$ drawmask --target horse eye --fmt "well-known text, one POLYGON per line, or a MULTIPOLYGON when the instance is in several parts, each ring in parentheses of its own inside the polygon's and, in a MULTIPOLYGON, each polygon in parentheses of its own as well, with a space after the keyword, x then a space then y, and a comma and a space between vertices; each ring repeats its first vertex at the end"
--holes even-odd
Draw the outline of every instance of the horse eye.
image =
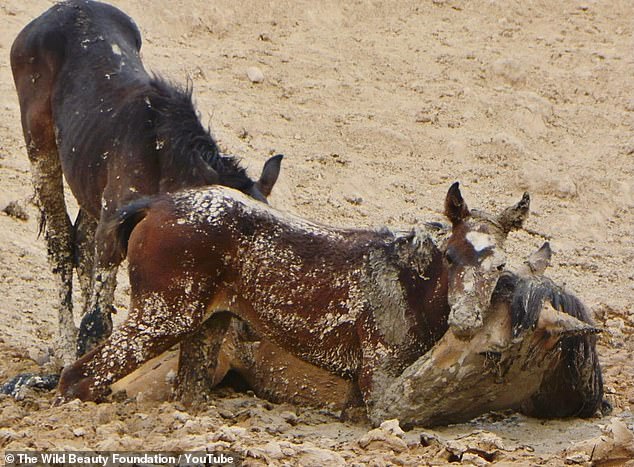
POLYGON ((501 264, 497 266, 497 270, 499 271, 503 271, 506 266, 506 263, 501 263, 501 264))

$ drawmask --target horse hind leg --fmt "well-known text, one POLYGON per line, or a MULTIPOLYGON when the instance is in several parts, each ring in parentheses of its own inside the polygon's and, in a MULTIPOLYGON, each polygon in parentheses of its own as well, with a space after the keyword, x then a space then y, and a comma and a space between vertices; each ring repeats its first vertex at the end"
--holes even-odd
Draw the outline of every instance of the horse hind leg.
POLYGON ((202 320, 204 309, 199 297, 182 294, 173 295, 168 291, 153 283, 147 287, 143 286, 144 292, 132 289, 131 308, 127 319, 100 345, 64 369, 58 386, 59 396, 56 402, 60 403, 77 398, 83 400, 102 401, 109 393, 111 384, 134 371, 146 362, 159 355, 197 330, 202 320))
POLYGON ((97 220, 84 210, 80 208, 79 212, 75 221, 74 228, 75 249, 74 254, 75 266, 81 289, 85 309, 90 298, 92 287, 92 277, 94 264, 95 248, 95 234, 97 227, 97 220))
POLYGON ((95 348, 111 335, 113 328, 112 315, 114 311, 113 303, 116 286, 116 276, 119 265, 100 265, 98 261, 93 268, 90 297, 86 304, 81 322, 76 344, 75 348, 77 357, 81 357, 95 348))
POLYGON ((31 165, 32 179, 35 192, 35 199, 41 214, 40 228, 44 230, 49 260, 54 275, 58 296, 59 344, 57 348, 62 361, 67 364, 74 360, 74 345, 76 330, 73 319, 72 302, 73 242, 73 228, 67 212, 64 196, 62 170, 56 142, 52 112, 50 104, 53 82, 52 73, 44 68, 36 70, 37 62, 24 61, 20 54, 20 48, 14 45, 11 56, 14 75, 20 103, 22 125, 28 154, 31 165))
POLYGON ((90 286, 90 297, 85 306, 76 346, 78 358, 85 355, 109 337, 113 329, 112 314, 116 312, 113 305, 117 271, 119 265, 126 253, 120 249, 119 241, 112 227, 113 216, 116 217, 117 207, 115 203, 116 196, 106 187, 103 194, 102 211, 99 221, 94 224, 94 250, 93 255, 94 261, 90 286))
POLYGON ((115 291, 117 283, 116 277, 118 267, 125 256, 125 252, 121 250, 118 239, 112 227, 113 223, 117 216, 116 193, 111 192, 108 185, 102 194, 102 209, 99 221, 94 224, 94 250, 93 254, 94 262, 92 271, 90 299, 86 303, 79 331, 76 348, 78 358, 89 352, 104 341, 111 334, 113 329, 112 314, 116 312, 113 304, 115 291))
POLYGON ((82 319, 76 344, 77 357, 80 357, 98 345, 111 334, 113 326, 111 316, 115 311, 113 304, 116 282, 117 266, 95 268, 96 261, 99 261, 96 239, 97 237, 98 221, 85 211, 80 209, 75 224, 75 266, 82 291, 83 301, 83 308, 82 319))
POLYGON ((80 209, 75 224, 75 265, 83 296, 83 309, 82 318, 76 344, 77 357, 81 357, 99 344, 111 334, 113 326, 111 316, 114 309, 112 305, 116 283, 117 266, 106 268, 95 268, 95 262, 98 252, 96 246, 96 233, 98 226, 98 222, 86 212, 80 209))
POLYGON ((97 254, 96 241, 97 221, 85 211, 80 209, 75 224, 75 265, 83 295, 83 309, 82 318, 76 344, 76 351, 77 357, 81 357, 95 347, 111 334, 113 326, 111 316, 114 309, 112 305, 116 283, 117 267, 95 270, 95 261, 97 254))
POLYGON ((44 229, 49 261, 51 265, 58 293, 59 354, 66 365, 74 360, 74 345, 76 333, 73 317, 72 290, 73 258, 73 228, 67 213, 63 190, 61 167, 56 152, 50 151, 43 151, 41 146, 33 142, 37 137, 33 137, 31 143, 27 145, 31 163, 35 198, 41 213, 41 225, 44 229))

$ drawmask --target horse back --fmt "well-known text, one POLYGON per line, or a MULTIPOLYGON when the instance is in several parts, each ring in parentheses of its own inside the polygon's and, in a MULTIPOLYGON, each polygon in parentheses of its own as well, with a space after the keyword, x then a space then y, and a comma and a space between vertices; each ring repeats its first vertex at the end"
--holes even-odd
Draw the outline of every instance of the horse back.
POLYGON ((141 35, 134 21, 123 12, 109 5, 98 2, 82 0, 72 0, 55 5, 25 26, 14 42, 12 49, 12 64, 35 63, 55 74, 59 73, 65 65, 70 64, 74 73, 94 73, 92 69, 80 69, 79 65, 99 64, 114 60, 114 56, 122 55, 116 48, 131 55, 137 55, 141 47, 141 35))
POLYGON ((200 298, 205 303, 207 315, 228 309, 250 323, 259 334, 269 336, 274 343, 290 350, 300 357, 327 367, 340 374, 351 374, 356 368, 359 358, 357 327, 363 308, 359 276, 363 273, 367 248, 382 243, 381 234, 371 231, 351 231, 328 228, 283 214, 234 190, 215 186, 202 190, 189 190, 172 195, 161 195, 148 207, 147 214, 132 231, 128 245, 128 256, 133 295, 159 289, 171 294, 166 288, 179 281, 194 280, 205 289, 200 298))
MULTIPOLYGON (((99 2, 73 0, 55 5, 27 25, 15 39, 11 53, 11 64, 18 93, 25 132, 46 136, 58 153, 66 179, 81 206, 98 218, 101 210, 101 195, 108 180, 106 170, 118 147, 127 145, 124 140, 119 146, 117 139, 126 140, 132 137, 130 128, 116 128, 124 113, 136 113, 138 122, 134 129, 142 147, 141 151, 126 150, 129 154, 140 153, 150 147, 150 137, 143 138, 140 129, 146 120, 142 103, 135 103, 132 109, 126 96, 142 88, 147 88, 150 78, 143 68, 139 55, 141 36, 133 20, 116 8, 99 2), (85 183, 88 178, 94 182, 85 183)), ((138 173, 137 178, 142 181, 141 172, 151 172, 145 179, 152 179, 152 172, 158 169, 133 162, 124 175, 138 173)), ((155 192, 157 188, 139 183, 135 190, 150 193, 155 192)))

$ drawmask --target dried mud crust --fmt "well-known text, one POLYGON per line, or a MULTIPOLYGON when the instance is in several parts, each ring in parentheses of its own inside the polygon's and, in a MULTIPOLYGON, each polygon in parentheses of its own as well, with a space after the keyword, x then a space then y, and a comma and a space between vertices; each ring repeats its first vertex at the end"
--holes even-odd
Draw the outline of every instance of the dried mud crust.
MULTIPOLYGON (((325 412, 269 403, 245 394, 222 393, 204 410, 188 413, 180 404, 143 399, 122 399, 99 405, 76 402, 50 409, 52 394, 28 393, 22 401, 0 398, 0 449, 37 448, 166 449, 225 448, 239 452, 254 464, 407 464, 460 462, 479 465, 502 460, 508 464, 613 462, 617 466, 631 459, 634 393, 634 292, 632 227, 634 223, 634 144, 630 127, 634 103, 630 89, 634 69, 629 48, 632 31, 630 2, 592 3, 484 2, 443 1, 341 4, 337 2, 272 2, 265 10, 226 1, 183 0, 176 9, 169 0, 114 1, 137 21, 144 37, 143 55, 148 67, 181 82, 192 77, 197 105, 225 151, 242 156, 251 174, 257 174, 269 153, 288 155, 270 204, 308 218, 336 225, 371 225, 410 226, 418 221, 440 219, 442 200, 451 181, 460 180, 467 202, 492 211, 507 205, 526 189, 531 193, 532 207, 526 230, 512 234, 507 244, 513 267, 549 237, 555 254, 549 275, 581 298, 604 328, 599 346, 608 397, 615 408, 611 416, 587 420, 539 421, 512 414, 494 414, 463 424, 432 431, 419 428, 402 434, 393 422, 373 431, 363 421, 345 423, 325 412), (254 66, 261 72, 254 83, 247 71, 254 66)), ((50 363, 56 294, 31 199, 30 171, 21 132, 19 110, 8 62, 0 62, 0 211, 15 200, 29 215, 14 217, 0 212, 0 361, 0 380, 50 363)), ((52 4, 49 0, 5 1, 0 8, 0 49, 6 57, 18 30, 52 4)), ((126 276, 121 271, 116 303, 122 317, 127 307, 126 276)))

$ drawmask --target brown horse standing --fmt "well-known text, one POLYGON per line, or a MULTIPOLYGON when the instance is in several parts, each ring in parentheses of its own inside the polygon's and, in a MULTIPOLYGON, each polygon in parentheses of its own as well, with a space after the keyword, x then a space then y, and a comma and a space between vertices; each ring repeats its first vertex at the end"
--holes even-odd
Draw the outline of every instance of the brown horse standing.
MULTIPOLYGON (((214 323, 216 343, 220 343, 228 326, 227 311, 248 322, 258 334, 301 359, 355 381, 370 413, 376 400, 396 376, 434 344, 446 332, 448 316, 463 313, 467 302, 476 308, 488 307, 490 296, 505 261, 498 249, 501 241, 528 216, 528 196, 496 217, 468 211, 456 182, 448 192, 444 210, 453 223, 452 233, 441 247, 430 231, 393 232, 387 229, 375 230, 335 229, 279 213, 232 190, 220 187, 194 190, 138 201, 123 210, 112 228, 113 239, 118 239, 121 257, 128 246, 131 288, 130 316, 103 345, 90 352, 64 371, 59 388, 61 399, 101 400, 108 392, 109 385, 173 345, 199 329, 203 322, 214 323), (453 297, 467 295, 468 299, 457 301, 453 297)), ((209 367, 214 367, 216 355, 210 355, 209 367)))
POLYGON ((90 349, 112 331, 111 314, 116 270, 121 258, 112 256, 114 246, 104 232, 104 226, 121 206, 142 196, 213 184, 231 186, 263 202, 276 181, 282 155, 267 160, 259 182, 251 180, 235 158, 221 155, 213 138, 201 125, 191 99, 191 89, 183 90, 146 73, 139 55, 141 40, 139 30, 131 18, 112 6, 87 0, 71 0, 54 6, 26 26, 17 37, 11 50, 11 64, 20 104, 23 130, 31 165, 37 201, 41 211, 41 225, 45 230, 49 257, 58 286, 60 350, 67 364, 90 349), (75 264, 86 303, 86 309, 77 344, 72 311, 72 273, 75 264), (66 180, 81 207, 74 224, 69 220, 63 195, 62 176, 66 180))

